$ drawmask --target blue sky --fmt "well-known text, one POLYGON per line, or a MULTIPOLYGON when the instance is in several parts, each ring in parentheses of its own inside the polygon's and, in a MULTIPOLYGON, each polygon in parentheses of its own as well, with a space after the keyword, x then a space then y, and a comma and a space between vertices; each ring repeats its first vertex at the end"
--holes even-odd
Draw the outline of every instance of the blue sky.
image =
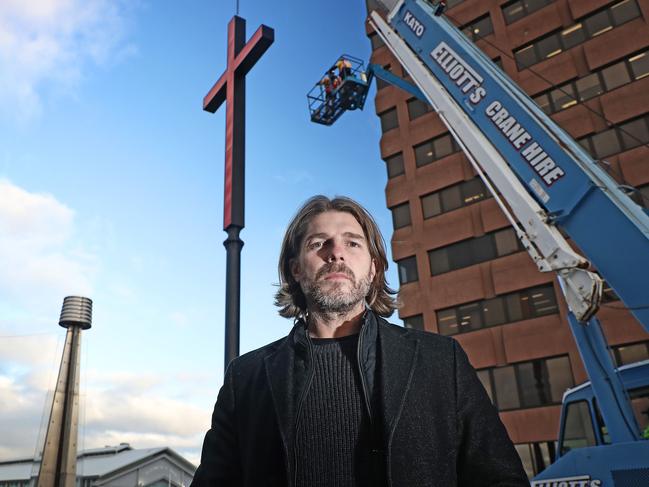
MULTIPOLYGON (((85 294, 95 301, 93 328, 84 334, 82 367, 83 423, 80 441, 85 448, 128 441, 135 447, 170 445, 195 462, 222 377, 225 261, 222 225, 224 109, 213 115, 202 111, 202 98, 226 67, 226 26, 235 11, 235 1, 36 0, 30 3, 13 0, 0 4, 0 337, 0 431, 0 460, 34 453, 48 390, 53 387, 65 331, 56 325, 64 295, 85 294)), ((291 324, 277 315, 273 304, 279 248, 285 227, 300 204, 315 193, 352 195, 373 213, 389 243, 392 223, 383 192, 388 178, 379 151, 380 126, 373 109, 373 88, 364 111, 347 113, 333 128, 309 123, 305 94, 342 52, 368 60, 371 46, 364 34, 365 2, 336 0, 332 2, 240 0, 240 15, 246 19, 248 37, 263 23, 275 29, 275 41, 247 78, 246 227, 243 231, 241 349, 246 352, 284 335, 291 324)), ((399 287, 394 265, 387 276, 393 287, 399 287)))

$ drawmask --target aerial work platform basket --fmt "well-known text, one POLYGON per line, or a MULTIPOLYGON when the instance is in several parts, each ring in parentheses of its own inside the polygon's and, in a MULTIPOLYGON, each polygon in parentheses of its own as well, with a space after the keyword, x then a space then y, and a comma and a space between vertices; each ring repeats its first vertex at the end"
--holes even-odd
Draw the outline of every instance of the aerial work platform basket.
POLYGON ((307 95, 311 121, 317 123, 325 125, 332 125, 346 110, 363 109, 369 88, 370 81, 364 67, 363 60, 347 55, 342 55, 315 85, 307 95))

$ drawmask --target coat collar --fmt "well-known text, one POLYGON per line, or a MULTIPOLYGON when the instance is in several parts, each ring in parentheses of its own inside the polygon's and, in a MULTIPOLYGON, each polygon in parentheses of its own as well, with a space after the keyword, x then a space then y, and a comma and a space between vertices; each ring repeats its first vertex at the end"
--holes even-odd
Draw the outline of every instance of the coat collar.
MULTIPOLYGON (((402 329, 388 323, 368 310, 364 318, 359 338, 362 344, 360 364, 371 394, 379 400, 380 416, 374 419, 382 419, 384 435, 384 443, 388 448, 410 387, 416 362, 418 342, 402 329)), ((266 377, 270 387, 276 416, 286 453, 290 452, 293 448, 298 406, 311 372, 310 343, 304 322, 298 321, 289 334, 275 352, 265 358, 266 377)))

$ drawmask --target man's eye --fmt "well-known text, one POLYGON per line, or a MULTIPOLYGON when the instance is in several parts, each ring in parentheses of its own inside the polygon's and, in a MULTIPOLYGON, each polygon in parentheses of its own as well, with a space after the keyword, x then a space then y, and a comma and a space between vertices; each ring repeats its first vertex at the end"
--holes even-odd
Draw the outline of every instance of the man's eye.
POLYGON ((323 243, 322 241, 314 241, 316 242, 311 242, 308 247, 311 249, 316 249, 322 247, 323 243))
POLYGON ((360 247, 360 243, 354 241, 350 241, 349 244, 349 246, 354 247, 360 247))

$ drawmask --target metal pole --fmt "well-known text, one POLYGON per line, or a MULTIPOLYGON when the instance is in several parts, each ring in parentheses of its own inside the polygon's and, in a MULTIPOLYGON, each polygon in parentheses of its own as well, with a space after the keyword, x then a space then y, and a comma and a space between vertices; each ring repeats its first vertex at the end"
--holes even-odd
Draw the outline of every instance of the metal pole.
POLYGON ((239 237, 241 228, 237 226, 232 225, 226 229, 228 236, 223 243, 226 249, 226 287, 225 310, 225 337, 224 364, 226 369, 231 361, 239 355, 240 319, 240 291, 241 251, 244 243, 239 237))

